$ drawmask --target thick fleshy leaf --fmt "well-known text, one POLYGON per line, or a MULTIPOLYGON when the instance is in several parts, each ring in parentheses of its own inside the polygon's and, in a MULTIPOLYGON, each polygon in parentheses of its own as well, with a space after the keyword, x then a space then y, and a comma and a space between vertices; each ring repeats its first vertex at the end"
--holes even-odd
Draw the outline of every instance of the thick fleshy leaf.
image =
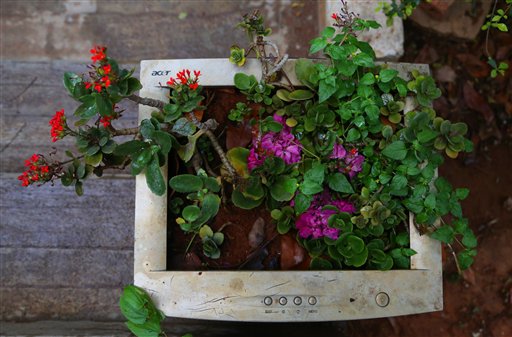
POLYGON ((274 183, 270 188, 270 192, 273 198, 278 201, 290 201, 293 197, 297 188, 297 179, 284 175, 282 175, 277 177, 274 183))
POLYGON ((177 192, 182 193, 187 193, 196 192, 203 188, 203 182, 201 178, 197 176, 189 174, 184 174, 182 175, 178 175, 171 178, 169 182, 170 187, 177 192))
POLYGON ((249 172, 247 166, 247 162, 250 150, 240 147, 236 147, 227 151, 226 156, 229 161, 233 167, 241 177, 247 178, 249 176, 249 172))

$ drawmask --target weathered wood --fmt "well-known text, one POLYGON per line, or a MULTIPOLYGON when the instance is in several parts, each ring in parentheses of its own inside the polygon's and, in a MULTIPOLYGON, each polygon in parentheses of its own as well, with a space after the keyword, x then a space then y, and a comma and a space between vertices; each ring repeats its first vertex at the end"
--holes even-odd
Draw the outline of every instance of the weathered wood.
MULTIPOLYGON (((121 320, 122 318, 118 305, 119 299, 122 293, 122 286, 117 286, 86 288, 67 287, 59 288, 48 288, 39 287, 23 288, 17 286, 13 287, 0 287, 0 297, 2 300, 2 305, 0 305, 0 320, 19 320, 28 321, 50 319, 74 319, 110 321, 113 320, 121 320)), ((4 326, 2 322, 0 329, 4 326)), ((91 278, 95 276, 92 273, 91 278)))
POLYGON ((1 246, 13 248, 86 248, 111 249, 133 249, 133 232, 134 212, 129 206, 132 201, 126 200, 112 206, 85 210, 78 207, 71 207, 61 208, 56 217, 54 211, 49 212, 38 207, 34 208, 12 208, 0 207, 0 213, 8 215, 0 218, 0 232, 2 233, 1 246))
MULTIPOLYGON (((293 332, 294 337, 307 337, 318 335, 343 337, 346 324, 342 322, 324 323, 312 323, 276 324, 268 325, 257 323, 242 323, 188 320, 184 319, 171 319, 167 318, 163 325, 167 337, 180 337, 187 333, 191 333, 195 336, 202 337, 227 336, 282 336, 293 332)), ((28 323, 20 323, 0 322, 0 335, 5 336, 44 337, 50 336, 55 337, 93 336, 101 337, 125 337, 132 336, 123 323, 100 322, 90 321, 41 321, 28 323)))
POLYGON ((119 287, 132 282, 132 274, 133 252, 129 250, 114 250, 93 248, 79 249, 49 248, 0 248, 0 259, 2 263, 2 273, 0 277, 0 282, 4 287, 37 288, 52 288, 67 287, 74 288, 119 287))

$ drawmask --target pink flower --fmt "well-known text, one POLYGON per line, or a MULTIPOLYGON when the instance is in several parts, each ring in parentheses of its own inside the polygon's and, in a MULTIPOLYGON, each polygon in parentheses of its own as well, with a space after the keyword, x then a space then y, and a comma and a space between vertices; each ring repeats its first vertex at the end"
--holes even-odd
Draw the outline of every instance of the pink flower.
POLYGON ((347 152, 343 145, 336 143, 333 148, 333 152, 329 158, 334 159, 338 159, 337 164, 339 171, 348 174, 351 179, 358 173, 362 170, 362 166, 364 162, 365 156, 358 154, 358 149, 354 148, 347 152))
POLYGON ((324 206, 329 205, 335 206, 339 212, 351 213, 355 212, 355 207, 350 202, 343 200, 334 200, 328 191, 326 190, 320 194, 315 195, 310 207, 296 219, 295 225, 299 233, 299 237, 316 239, 326 237, 336 240, 340 234, 340 230, 329 226, 328 221, 329 217, 338 212, 336 210, 328 209, 323 209, 324 206))
POLYGON ((274 156, 281 158, 288 165, 296 163, 301 160, 301 147, 299 142, 291 132, 291 128, 285 125, 284 117, 273 115, 274 120, 283 124, 283 129, 279 132, 268 132, 263 135, 258 145, 258 139, 253 139, 253 144, 248 159, 248 168, 251 172, 255 168, 261 166, 267 157, 274 156))

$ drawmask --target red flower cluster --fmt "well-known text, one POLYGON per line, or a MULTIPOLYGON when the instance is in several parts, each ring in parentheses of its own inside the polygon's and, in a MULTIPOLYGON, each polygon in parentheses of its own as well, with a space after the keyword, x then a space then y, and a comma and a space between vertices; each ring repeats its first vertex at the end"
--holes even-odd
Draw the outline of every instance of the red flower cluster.
POLYGON ((101 91, 103 87, 108 88, 111 84, 111 80, 109 76, 111 72, 111 66, 112 65, 108 64, 97 69, 98 74, 101 76, 99 81, 91 82, 85 82, 85 86, 87 90, 92 87, 98 92, 102 92, 101 91))
POLYGON ((338 20, 339 18, 338 14, 336 13, 332 13, 331 18, 335 20, 338 20))
POLYGON ((61 111, 56 111, 55 115, 52 118, 49 122, 49 125, 51 125, 51 132, 52 142, 56 142, 58 139, 62 139, 65 135, 65 128, 67 127, 66 122, 66 118, 64 114, 64 109, 59 110, 61 111))
POLYGON ((194 78, 191 77, 191 72, 187 68, 176 74, 177 80, 172 77, 170 77, 170 79, 167 83, 167 85, 172 86, 179 84, 187 86, 192 90, 196 90, 197 89, 199 85, 198 83, 198 79, 202 72, 194 70, 193 72, 194 76, 194 78))
POLYGON ((49 181, 52 175, 50 172, 50 168, 45 161, 43 157, 37 154, 33 154, 28 160, 25 160, 25 166, 29 168, 18 177, 18 181, 19 179, 22 183, 23 188, 33 183, 40 182, 44 182, 49 181))
POLYGON ((91 59, 93 62, 94 63, 98 62, 96 61, 101 61, 105 59, 106 57, 105 50, 106 52, 106 47, 100 46, 96 46, 92 49, 90 49, 90 53, 92 54, 91 59))
POLYGON ((102 123, 105 128, 109 127, 111 124, 111 120, 115 118, 112 116, 105 116, 100 118, 100 123, 102 123))

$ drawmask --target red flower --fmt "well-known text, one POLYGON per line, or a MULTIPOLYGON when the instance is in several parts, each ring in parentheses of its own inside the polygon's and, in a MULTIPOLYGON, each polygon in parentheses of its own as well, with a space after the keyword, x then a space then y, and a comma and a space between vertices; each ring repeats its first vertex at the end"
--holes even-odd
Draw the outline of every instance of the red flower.
MULTIPOLYGON (((52 142, 56 142, 58 139, 62 139, 65 135, 66 122, 66 118, 64 115, 64 109, 59 110, 61 111, 56 111, 56 112, 53 118, 49 121, 49 125, 51 125, 51 132, 52 142)), ((34 154, 31 159, 32 159, 32 162, 38 162, 36 161, 40 158, 38 155, 34 154)))
POLYGON ((94 88, 97 92, 101 92, 102 88, 101 84, 97 83, 94 84, 94 88))
POLYGON ((105 128, 109 127, 111 125, 111 121, 113 118, 113 116, 105 116, 100 118, 100 123, 102 123, 105 128))
MULTIPOLYGON (((40 156, 37 154, 33 154, 30 159, 31 161, 35 163, 36 162, 40 159, 40 156)), ((62 109, 61 111, 57 112, 57 113, 61 112, 63 116, 64 112, 64 110, 62 109)))
POLYGON ((35 154, 31 156, 31 158, 25 161, 25 165, 30 167, 26 171, 21 174, 17 179, 21 181, 23 187, 29 186, 30 184, 41 181, 44 182, 51 180, 53 173, 43 157, 39 155, 35 154))
POLYGON ((167 85, 172 86, 176 83, 175 82, 174 78, 170 77, 170 79, 171 80, 167 81, 167 85))
POLYGON ((107 76, 103 76, 101 79, 101 80, 104 84, 105 88, 107 88, 111 85, 111 81, 109 77, 107 76))
POLYGON ((201 72, 199 71, 194 70, 194 74, 196 78, 197 79, 201 74, 201 72))
POLYGON ((338 14, 334 13, 332 13, 331 18, 335 20, 338 20, 339 16, 338 18, 338 14))
POLYGON ((196 82, 197 83, 193 83, 189 85, 189 88, 193 90, 196 90, 198 87, 200 85, 196 82))
POLYGON ((108 64, 102 67, 103 71, 104 74, 106 75, 110 73, 111 71, 111 66, 112 65, 108 64))
POLYGON ((105 50, 106 52, 106 47, 98 46, 96 46, 92 49, 90 49, 90 53, 92 54, 91 59, 93 62, 94 63, 98 62, 96 61, 101 61, 105 59, 106 57, 105 50))
POLYGON ((93 85, 91 82, 85 82, 85 88, 88 89, 93 85))

